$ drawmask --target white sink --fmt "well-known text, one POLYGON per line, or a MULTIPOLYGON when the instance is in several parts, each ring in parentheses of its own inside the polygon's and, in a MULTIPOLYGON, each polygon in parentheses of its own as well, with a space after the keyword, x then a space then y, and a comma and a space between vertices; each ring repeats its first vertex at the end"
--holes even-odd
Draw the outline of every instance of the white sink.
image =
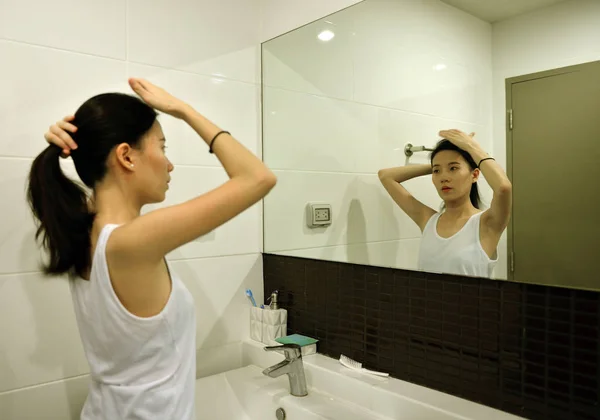
POLYGON ((313 420, 320 419, 343 420, 515 420, 522 418, 479 404, 393 378, 383 378, 361 374, 342 366, 338 361, 319 354, 307 356, 303 360, 309 395, 305 397, 295 397, 290 394, 288 377, 271 378, 263 375, 262 370, 283 360, 283 355, 271 352, 265 352, 261 344, 250 341, 242 343, 242 367, 198 379, 196 387, 196 411, 198 420, 262 420, 277 419, 275 410, 282 408, 286 414, 286 420, 313 420))
POLYGON ((290 395, 287 376, 280 377, 275 379, 267 377, 262 374, 262 368, 252 365, 246 367, 199 379, 196 386, 196 411, 198 420, 261 420, 276 419, 276 409, 281 408, 285 410, 287 420, 307 420, 328 419, 361 420, 369 419, 378 420, 389 420, 389 418, 381 416, 346 401, 339 400, 313 389, 309 393, 307 397, 295 397, 290 395))

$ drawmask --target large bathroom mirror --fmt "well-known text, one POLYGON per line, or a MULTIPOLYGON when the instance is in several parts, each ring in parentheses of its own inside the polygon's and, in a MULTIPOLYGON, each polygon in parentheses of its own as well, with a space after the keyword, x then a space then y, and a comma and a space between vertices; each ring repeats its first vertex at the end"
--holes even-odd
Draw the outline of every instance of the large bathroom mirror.
MULTIPOLYGON (((558 0, 537 0, 474 2, 455 0, 367 0, 262 44, 263 93, 263 157, 278 176, 278 185, 264 201, 264 253, 411 270, 418 270, 422 231, 394 201, 377 176, 381 169, 431 164, 430 152, 441 138, 440 130, 457 129, 470 134, 507 174, 512 186, 511 218, 497 246, 497 261, 489 278, 600 291, 600 280, 595 263, 600 254, 600 199, 596 197, 596 183, 600 176, 600 126, 596 121, 600 106, 600 55, 581 54, 562 44, 563 30, 584 30, 593 0, 570 0, 570 11, 577 7, 580 22, 561 22, 558 0), (556 6, 556 25, 521 25, 518 17, 556 6)), ((429 173, 401 183, 417 200, 441 213, 443 201, 429 173)), ((490 208, 493 192, 482 170, 477 182, 484 210, 490 208)), ((600 40, 588 39, 600 46, 600 40)))

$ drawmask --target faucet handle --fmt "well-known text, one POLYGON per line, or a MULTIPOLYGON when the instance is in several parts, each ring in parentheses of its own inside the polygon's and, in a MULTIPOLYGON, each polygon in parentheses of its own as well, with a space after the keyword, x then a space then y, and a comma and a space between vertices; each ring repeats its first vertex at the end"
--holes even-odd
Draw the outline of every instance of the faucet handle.
POLYGON ((283 350, 285 354, 286 359, 290 360, 294 360, 300 358, 301 358, 301 348, 298 344, 291 343, 285 344, 277 346, 268 346, 263 349, 266 351, 272 351, 283 350))

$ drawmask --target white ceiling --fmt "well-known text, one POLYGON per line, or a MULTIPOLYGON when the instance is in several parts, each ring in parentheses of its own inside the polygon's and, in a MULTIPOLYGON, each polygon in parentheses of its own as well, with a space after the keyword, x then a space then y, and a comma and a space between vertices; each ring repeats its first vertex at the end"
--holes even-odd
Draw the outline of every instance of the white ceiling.
POLYGON ((558 3, 566 0, 441 0, 444 2, 481 19, 492 23, 506 19, 538 9, 558 3))

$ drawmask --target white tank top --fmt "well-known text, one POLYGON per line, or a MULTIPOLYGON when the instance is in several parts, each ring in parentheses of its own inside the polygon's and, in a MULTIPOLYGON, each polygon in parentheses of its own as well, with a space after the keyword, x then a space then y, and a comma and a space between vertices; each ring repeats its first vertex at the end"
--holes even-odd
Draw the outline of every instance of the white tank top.
POLYGON ((143 420, 158 419, 195 420, 194 391, 196 376, 196 321, 193 297, 182 282, 169 267, 172 284, 172 290, 166 305, 160 313, 148 318, 141 318, 130 313, 122 304, 114 292, 109 274, 105 251, 109 236, 118 225, 104 226, 99 237, 92 261, 91 276, 89 281, 74 277, 69 280, 78 327, 91 373, 89 393, 81 414, 81 420, 143 420))
POLYGON ((479 212, 470 218, 460 231, 448 238, 441 237, 437 232, 437 224, 441 213, 437 213, 431 217, 424 228, 420 247, 418 265, 419 270, 431 272, 490 278, 497 260, 490 259, 481 245, 480 238, 480 220, 483 213, 479 212))

